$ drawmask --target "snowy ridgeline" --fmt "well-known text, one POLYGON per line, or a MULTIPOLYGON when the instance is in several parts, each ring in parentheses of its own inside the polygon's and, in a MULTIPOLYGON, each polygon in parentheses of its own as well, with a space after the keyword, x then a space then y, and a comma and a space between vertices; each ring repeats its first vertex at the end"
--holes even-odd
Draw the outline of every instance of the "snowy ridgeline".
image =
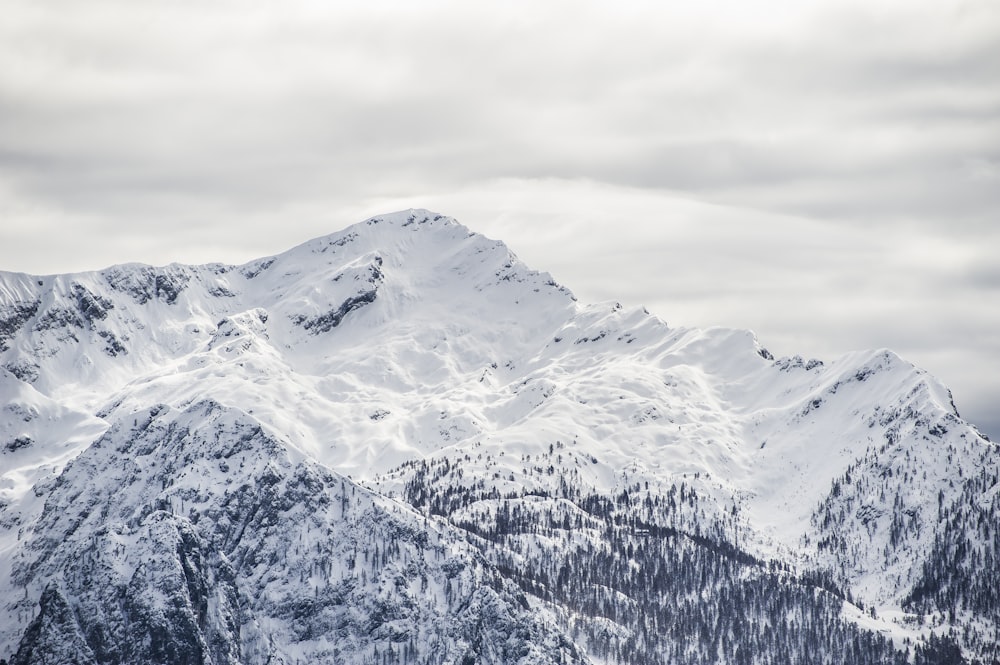
POLYGON ((775 359, 746 331, 673 328, 642 309, 582 304, 548 275, 528 269, 502 244, 424 210, 379 217, 245 266, 119 266, 99 272, 41 277, 0 272, 0 657, 16 663, 574 663, 875 663, 991 661, 999 657, 997 447, 960 418, 945 387, 888 351, 860 352, 833 360, 775 359))

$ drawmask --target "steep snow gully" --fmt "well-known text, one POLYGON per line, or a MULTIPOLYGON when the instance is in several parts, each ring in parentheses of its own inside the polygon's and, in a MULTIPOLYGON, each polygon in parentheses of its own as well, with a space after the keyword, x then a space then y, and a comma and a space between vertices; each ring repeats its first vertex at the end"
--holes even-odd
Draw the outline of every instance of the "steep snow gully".
POLYGON ((123 265, 88 273, 41 276, 0 272, 0 658, 10 663, 458 663, 996 663, 1000 657, 1000 485, 997 446, 961 419, 944 385, 886 349, 828 359, 774 358, 747 330, 674 328, 647 311, 611 303, 583 304, 549 275, 528 269, 503 245, 438 214, 411 210, 374 218, 246 265, 123 265))

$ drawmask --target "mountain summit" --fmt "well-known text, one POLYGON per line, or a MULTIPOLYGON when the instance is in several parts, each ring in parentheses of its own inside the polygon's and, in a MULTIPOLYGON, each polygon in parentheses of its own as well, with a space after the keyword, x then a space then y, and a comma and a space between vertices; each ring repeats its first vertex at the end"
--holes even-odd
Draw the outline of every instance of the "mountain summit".
POLYGON ((1000 498, 997 446, 961 419, 945 386, 888 350, 858 352, 827 361, 773 357, 748 330, 674 328, 643 309, 579 303, 569 290, 521 263, 508 248, 438 214, 412 210, 378 217, 244 266, 123 265, 96 272, 46 276, 0 273, 0 656, 12 663, 872 663, 995 662, 1000 656, 1000 538, 996 528, 1000 498))

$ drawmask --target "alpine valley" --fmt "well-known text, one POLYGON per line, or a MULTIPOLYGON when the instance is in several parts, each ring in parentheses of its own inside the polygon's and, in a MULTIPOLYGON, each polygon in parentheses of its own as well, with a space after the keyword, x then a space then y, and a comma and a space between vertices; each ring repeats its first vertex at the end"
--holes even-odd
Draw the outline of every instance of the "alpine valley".
POLYGON ((1000 663, 1000 467, 997 446, 961 418, 947 389, 931 376, 887 350, 856 352, 834 359, 774 358, 748 330, 674 328, 646 310, 610 303, 584 305, 548 275, 528 269, 503 245, 433 212, 413 210, 378 217, 248 265, 121 265, 97 272, 44 276, 0 272, 0 657, 11 665, 228 664, 809 664, 1000 663))

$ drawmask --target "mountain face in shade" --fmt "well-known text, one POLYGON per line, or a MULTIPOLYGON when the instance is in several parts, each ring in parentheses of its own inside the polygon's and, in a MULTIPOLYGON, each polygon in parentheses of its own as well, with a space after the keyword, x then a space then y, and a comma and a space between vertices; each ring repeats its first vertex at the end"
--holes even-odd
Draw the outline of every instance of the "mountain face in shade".
POLYGON ((746 330, 674 328, 643 309, 583 304, 548 275, 527 268, 504 246, 437 214, 413 210, 379 217, 245 266, 122 265, 96 272, 47 276, 0 273, 0 655, 10 663, 881 663, 996 662, 1000 655, 1000 469, 997 447, 959 416, 946 387, 886 349, 824 361, 774 357, 746 330))

